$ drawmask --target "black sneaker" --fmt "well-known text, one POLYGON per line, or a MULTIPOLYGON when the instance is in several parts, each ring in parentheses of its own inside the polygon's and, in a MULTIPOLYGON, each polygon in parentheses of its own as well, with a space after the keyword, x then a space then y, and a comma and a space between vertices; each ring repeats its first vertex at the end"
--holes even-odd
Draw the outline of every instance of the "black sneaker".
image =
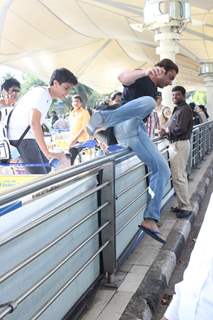
POLYGON ((96 111, 97 112, 94 112, 90 119, 90 120, 86 127, 87 131, 89 135, 90 136, 94 136, 95 133, 98 128, 102 127, 103 123, 103 120, 101 115, 100 112, 96 111))
POLYGON ((176 213, 176 217, 180 219, 189 217, 192 213, 192 211, 186 210, 180 210, 178 211, 180 212, 176 213))
POLYGON ((176 207, 171 207, 171 211, 175 213, 178 213, 182 210, 180 208, 176 207))

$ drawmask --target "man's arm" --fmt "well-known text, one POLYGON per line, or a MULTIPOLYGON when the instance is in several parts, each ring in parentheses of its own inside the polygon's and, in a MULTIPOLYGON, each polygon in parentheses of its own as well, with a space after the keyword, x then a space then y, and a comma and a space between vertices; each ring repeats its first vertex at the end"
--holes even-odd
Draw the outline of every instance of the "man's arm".
POLYGON ((72 139, 70 143, 70 146, 68 147, 71 147, 76 144, 79 138, 82 134, 82 133, 87 132, 85 128, 81 128, 79 132, 78 131, 77 135, 75 135, 72 139))
POLYGON ((43 133, 42 128, 40 123, 41 117, 41 112, 36 109, 32 109, 31 116, 30 124, 32 132, 39 147, 47 159, 54 158, 61 158, 61 157, 63 153, 50 153, 45 142, 43 133))
POLYGON ((138 69, 131 71, 125 71, 121 73, 118 77, 118 80, 125 86, 129 86, 133 84, 137 79, 148 76, 155 77, 159 76, 160 75, 166 71, 159 67, 153 67, 155 68, 147 69, 138 69))

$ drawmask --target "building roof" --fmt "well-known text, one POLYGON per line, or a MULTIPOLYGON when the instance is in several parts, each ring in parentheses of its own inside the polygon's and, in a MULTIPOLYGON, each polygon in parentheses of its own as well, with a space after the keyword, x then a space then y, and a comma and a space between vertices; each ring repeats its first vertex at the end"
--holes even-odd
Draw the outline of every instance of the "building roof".
MULTIPOLYGON (((48 78, 56 67, 66 67, 76 73, 80 81, 96 89, 100 92, 108 92, 120 87, 116 77, 122 70, 140 67, 149 67, 160 60, 155 51, 157 45, 154 39, 154 33, 143 26, 143 0, 29 0, 0 0, 0 16, 3 11, 5 2, 10 3, 0 26, 1 38, 0 63, 9 65, 25 71, 29 71, 37 74, 43 78, 48 78), (136 23, 142 26, 140 31, 136 31, 131 26, 136 23)), ((192 20, 182 33, 180 43, 180 51, 176 60, 180 68, 179 83, 183 81, 185 85, 198 87, 203 85, 202 78, 198 76, 199 72, 199 63, 203 61, 213 61, 213 0, 189 0, 192 13, 192 20)))

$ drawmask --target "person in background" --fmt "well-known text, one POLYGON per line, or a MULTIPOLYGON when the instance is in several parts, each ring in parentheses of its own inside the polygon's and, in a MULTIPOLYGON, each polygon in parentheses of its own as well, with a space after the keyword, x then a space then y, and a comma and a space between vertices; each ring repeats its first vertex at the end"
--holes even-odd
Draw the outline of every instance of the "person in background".
POLYGON ((51 125, 53 129, 55 127, 53 127, 55 122, 59 119, 57 114, 56 111, 52 111, 51 125))
POLYGON ((1 90, 0 107, 0 121, 4 119, 8 114, 11 109, 11 107, 14 107, 19 97, 19 95, 21 88, 20 82, 14 78, 8 78, 10 79, 6 79, 1 86, 1 90))
POLYGON ((162 136, 166 134, 170 142, 169 150, 170 158, 170 164, 173 184, 176 194, 177 206, 171 207, 171 210, 176 213, 177 218, 185 218, 192 214, 192 207, 190 202, 189 195, 187 173, 186 169, 188 160, 190 153, 190 139, 192 131, 193 125, 193 115, 191 107, 186 103, 185 99, 186 91, 184 87, 180 86, 175 86, 172 90, 173 97, 172 98, 175 105, 171 119, 168 128, 164 129, 161 129, 162 136))
POLYGON ((198 113, 201 119, 201 123, 204 123, 208 120, 209 116, 204 105, 198 105, 196 109, 196 110, 198 113))
POLYGON ((55 123, 53 125, 53 129, 62 130, 68 130, 69 128, 69 121, 65 119, 63 115, 60 114, 59 117, 59 119, 55 121, 55 123))
POLYGON ((44 135, 42 129, 42 124, 44 121, 54 98, 63 99, 69 94, 69 90, 78 83, 76 76, 66 68, 55 69, 50 79, 49 87, 35 87, 29 90, 18 102, 15 107, 10 119, 8 132, 10 143, 15 146, 18 150, 23 162, 28 163, 35 163, 35 166, 26 166, 28 171, 33 174, 47 174, 51 168, 46 166, 49 160, 54 158, 59 159, 63 158, 63 153, 55 153, 49 151, 44 139, 44 135), (17 147, 17 143, 25 131, 26 134, 17 147))
MULTIPOLYGON (((156 95, 156 101, 157 105, 155 109, 156 113, 157 112, 159 120, 159 123, 160 127, 165 124, 165 120, 163 116, 162 118, 162 113, 164 109, 166 106, 162 104, 162 94, 159 90, 156 95)), ((167 108, 169 108, 168 106, 167 108)))
MULTIPOLYGON (((102 130, 97 133, 96 138, 98 141, 100 145, 103 150, 107 150, 107 148, 110 144, 111 145, 117 144, 117 140, 114 134, 114 129, 111 127, 104 130, 102 130)), ((110 99, 108 105, 103 105, 97 110, 114 110, 118 108, 121 104, 122 97, 122 93, 118 91, 116 91, 111 94, 110 99)))
POLYGON ((110 102, 111 110, 118 108, 121 104, 122 98, 122 93, 120 91, 116 91, 112 93, 110 97, 110 102))
MULTIPOLYGON (((150 138, 152 139, 158 136, 160 128, 160 123, 158 114, 156 108, 157 108, 157 104, 156 107, 151 114, 147 117, 146 122, 144 119, 144 121, 146 125, 147 132, 150 138)), ((158 101, 158 93, 160 92, 158 92, 156 97, 156 101, 158 101)))
POLYGON ((84 142, 88 140, 89 136, 87 132, 86 127, 89 121, 90 117, 89 112, 84 108, 82 99, 80 95, 74 95, 72 103, 73 109, 70 114, 71 135, 71 139, 69 147, 70 161, 71 165, 73 165, 77 156, 83 148, 79 147, 75 147, 75 143, 76 144, 80 142, 84 142))
POLYGON ((169 121, 171 117, 172 113, 170 108, 166 106, 162 109, 162 113, 160 119, 160 124, 161 128, 167 128, 169 124, 169 121))
POLYGON ((199 114, 196 110, 196 104, 194 102, 190 102, 192 103, 189 103, 190 108, 191 107, 193 114, 193 126, 198 125, 202 122, 202 120, 199 114))

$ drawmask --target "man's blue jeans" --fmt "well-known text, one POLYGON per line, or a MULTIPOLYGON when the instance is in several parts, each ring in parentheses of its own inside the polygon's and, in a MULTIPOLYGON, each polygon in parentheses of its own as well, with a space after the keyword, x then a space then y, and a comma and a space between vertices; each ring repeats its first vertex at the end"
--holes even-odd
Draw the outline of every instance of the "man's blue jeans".
POLYGON ((134 151, 141 161, 145 163, 151 173, 149 179, 149 189, 150 199, 146 210, 144 216, 146 218, 159 221, 160 217, 160 208, 164 190, 170 176, 170 171, 167 163, 155 145, 148 136, 146 130, 145 126, 142 120, 150 113, 152 112, 155 106, 155 100, 149 97, 144 97, 133 100, 113 111, 100 111, 104 121, 104 126, 109 127, 116 125, 114 131, 116 137, 119 143, 130 148, 134 151), (118 112, 122 110, 122 112, 118 112))
POLYGON ((156 105, 156 104, 155 100, 151 97, 146 96, 148 97, 142 97, 131 101, 114 110, 98 111, 97 111, 102 117, 103 122, 102 125, 104 127, 113 127, 117 124, 124 121, 134 118, 138 117, 143 120, 147 116, 152 112, 156 105))

